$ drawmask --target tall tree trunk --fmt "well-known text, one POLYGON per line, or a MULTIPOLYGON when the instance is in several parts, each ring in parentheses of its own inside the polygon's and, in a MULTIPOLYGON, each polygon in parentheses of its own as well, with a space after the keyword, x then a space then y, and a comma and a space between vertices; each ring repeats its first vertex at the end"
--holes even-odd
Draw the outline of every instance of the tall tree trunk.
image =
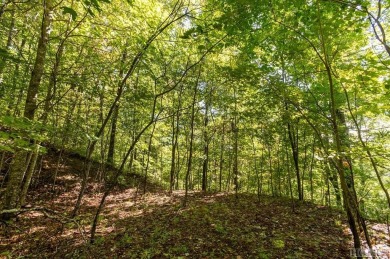
POLYGON ((34 144, 35 146, 32 154, 31 161, 31 162, 25 175, 23 184, 21 190, 20 206, 24 206, 29 186, 30 186, 31 180, 35 169, 39 154, 39 151, 40 145, 36 143, 34 144))
MULTIPOLYGON (((291 173, 290 166, 290 161, 288 149, 287 144, 287 142, 285 146, 286 160, 287 171, 288 185, 289 193, 292 205, 292 211, 295 212, 295 204, 292 187, 291 173)), ((286 132, 284 131, 285 132, 284 135, 285 140, 287 139, 286 132)))
POLYGON ((231 182, 232 167, 233 153, 231 152, 229 152, 228 165, 228 173, 227 177, 225 190, 228 192, 230 192, 231 182))
POLYGON ((268 191, 270 191, 271 195, 274 196, 273 179, 272 161, 271 148, 270 144, 267 145, 268 151, 268 163, 270 176, 270 180, 268 182, 268 191))
POLYGON ((109 146, 107 156, 107 164, 113 166, 114 164, 115 143, 117 126, 117 122, 119 110, 119 104, 115 105, 112 117, 111 127, 109 139, 109 146))
MULTIPOLYGON (((307 153, 308 145, 306 143, 306 130, 303 131, 303 135, 304 153, 303 166, 301 178, 301 188, 302 200, 304 200, 304 184, 305 174, 307 170, 308 157, 307 153)), ((298 130, 297 132, 297 137, 298 135, 298 130)))
MULTIPOLYGON (((175 177, 178 177, 178 166, 176 162, 178 162, 179 156, 177 153, 178 151, 178 145, 179 125, 180 115, 181 103, 181 99, 182 95, 183 87, 181 87, 179 92, 178 101, 178 105, 175 116, 172 117, 172 149, 171 158, 170 179, 170 193, 172 193, 173 189, 175 186, 175 177)), ((176 184, 178 184, 178 179, 176 179, 176 184)))
POLYGON ((310 192, 310 199, 312 203, 314 201, 314 197, 313 180, 313 169, 314 165, 315 149, 315 141, 313 140, 312 148, 311 159, 309 173, 310 192))
POLYGON ((37 108, 37 97, 39 90, 40 83, 43 75, 46 56, 48 41, 49 43, 49 29, 51 25, 51 14, 53 7, 52 0, 44 0, 44 8, 40 36, 38 43, 37 51, 34 65, 31 76, 29 85, 28 87, 26 103, 25 102, 24 117, 25 117, 31 120, 33 119, 37 108))
POLYGON ((225 142, 224 144, 225 138, 225 124, 223 120, 222 129, 221 142, 220 151, 219 168, 219 192, 223 191, 222 190, 222 175, 223 171, 224 157, 223 158, 224 152, 224 148, 225 142))
MULTIPOLYGON (((329 59, 323 30, 321 17, 322 13, 320 9, 320 5, 317 1, 317 10, 319 29, 319 37, 321 46, 319 50, 314 43, 307 38, 305 38, 314 50, 316 54, 323 64, 326 71, 329 87, 330 114, 330 118, 334 140, 334 147, 336 152, 335 165, 340 179, 340 183, 342 190, 344 205, 351 231, 353 235, 355 249, 361 249, 361 242, 359 234, 359 220, 361 220, 358 209, 356 197, 351 189, 349 189, 346 180, 345 171, 343 165, 344 153, 342 142, 337 115, 336 113, 337 109, 335 94, 335 86, 333 81, 333 77, 331 64, 331 60, 329 59)), ((367 241, 370 246, 370 242, 369 238, 367 241)))
POLYGON ((239 182, 238 160, 238 121, 237 114, 238 110, 237 105, 237 90, 235 86, 234 91, 234 116, 231 127, 232 127, 233 137, 234 141, 233 148, 233 154, 234 156, 233 161, 233 165, 234 185, 234 189, 236 198, 238 198, 239 182))
POLYGON ((147 158, 145 169, 144 179, 143 190, 143 194, 147 193, 146 192, 148 172, 150 163, 150 155, 152 147, 152 143, 155 130, 156 124, 156 122, 153 123, 152 131, 150 135, 148 143, 147 158))
MULTIPOLYGON (((290 144, 293 156, 294 166, 296 175, 297 183, 298 196, 299 200, 303 200, 303 197, 301 183, 301 178, 299 164, 299 157, 298 140, 298 136, 296 136, 293 128, 289 122, 287 127, 290 144)), ((287 105, 286 108, 287 110, 287 105)))
POLYGON ((177 134, 176 123, 175 124, 176 119, 175 116, 172 116, 172 145, 171 156, 170 175, 170 184, 169 191, 171 195, 172 193, 174 188, 175 182, 176 158, 176 146, 177 148, 176 141, 176 132, 177 134))
MULTIPOLYGON (((356 197, 353 190, 348 187, 346 176, 343 164, 344 159, 342 155, 343 152, 342 145, 336 111, 335 93, 331 68, 328 61, 325 61, 325 67, 327 72, 329 84, 330 93, 331 109, 331 120, 332 126, 335 142, 335 147, 337 156, 336 161, 337 169, 339 176, 342 190, 343 194, 344 205, 347 215, 350 228, 353 235, 354 241, 354 249, 361 249, 361 242, 359 234, 359 220, 357 202, 356 197)), ((327 60, 327 55, 325 55, 325 60, 327 60)))
POLYGON ((208 119, 209 121, 208 115, 209 105, 207 99, 205 102, 205 106, 204 125, 203 135, 204 147, 203 157, 202 172, 202 191, 205 192, 207 191, 207 187, 208 183, 207 184, 208 175, 208 171, 209 151, 209 145, 208 128, 207 130, 208 124, 208 119))
MULTIPOLYGON (((110 165, 114 165, 114 160, 115 144, 116 134, 117 124, 119 109, 119 105, 117 102, 114 106, 112 115, 111 128, 110 132, 109 145, 107 157, 107 163, 110 165)), ((121 79, 122 78, 124 77, 124 70, 125 62, 127 58, 127 52, 125 49, 122 54, 120 65, 120 69, 119 74, 121 79)), ((120 88, 120 84, 118 87, 120 88)))
MULTIPOLYGON (((258 167, 257 159, 256 154, 257 152, 254 139, 254 137, 252 134, 251 141, 252 139, 252 143, 253 155, 254 165, 256 180, 256 191, 259 202, 260 200, 259 183, 260 177, 258 167)), ((248 184, 249 186, 249 181, 248 184)))
POLYGON ((185 177, 185 194, 183 202, 183 207, 186 207, 187 205, 188 193, 190 176, 192 168, 193 145, 194 137, 194 131, 195 111, 196 99, 198 87, 198 84, 200 76, 200 68, 199 71, 195 86, 194 87, 194 91, 193 95, 191 112, 190 125, 190 132, 189 149, 187 167, 187 169, 185 177))

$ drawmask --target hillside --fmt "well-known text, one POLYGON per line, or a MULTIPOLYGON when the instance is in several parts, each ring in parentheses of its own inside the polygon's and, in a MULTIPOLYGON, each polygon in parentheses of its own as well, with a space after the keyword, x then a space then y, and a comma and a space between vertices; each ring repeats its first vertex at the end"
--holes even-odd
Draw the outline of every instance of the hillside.
MULTIPOLYGON (((99 201, 101 186, 93 182, 88 186, 86 196, 79 216, 74 219, 69 218, 77 196, 77 191, 80 187, 77 172, 83 161, 78 157, 66 156, 54 189, 49 179, 55 169, 55 156, 48 156, 44 162, 41 178, 38 185, 30 191, 28 204, 15 221, 1 222, 1 233, 0 254, 5 258, 26 257, 31 258, 182 258, 349 258, 352 239, 342 213, 327 207, 294 201, 294 212, 291 199, 263 196, 258 200, 257 195, 220 193, 211 194, 191 193, 187 208, 182 208, 181 203, 184 192, 176 191, 170 196, 152 183, 146 195, 141 195, 141 191, 130 187, 118 189, 109 197, 98 228, 95 244, 89 244, 90 223, 99 201)), ((374 236, 383 244, 389 241, 388 234, 379 229, 374 236)))

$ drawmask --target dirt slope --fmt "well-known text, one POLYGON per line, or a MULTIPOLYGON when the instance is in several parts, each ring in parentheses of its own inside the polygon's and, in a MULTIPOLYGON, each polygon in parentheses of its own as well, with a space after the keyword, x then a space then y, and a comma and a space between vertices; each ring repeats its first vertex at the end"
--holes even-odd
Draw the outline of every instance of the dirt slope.
POLYGON ((77 197, 77 192, 80 187, 78 173, 82 162, 77 158, 69 158, 59 172, 55 188, 50 184, 54 161, 47 160, 42 175, 42 180, 29 194, 29 207, 47 208, 47 210, 25 212, 19 215, 16 221, 0 223, 0 253, 3 257, 52 258, 349 258, 351 239, 342 214, 329 208, 306 203, 296 203, 294 212, 290 200, 282 198, 261 197, 260 202, 255 195, 209 194, 191 193, 187 209, 181 207, 183 192, 175 192, 171 197, 151 185, 150 191, 142 196, 136 187, 118 190, 109 197, 104 212, 101 217, 95 244, 89 244, 88 239, 91 221, 101 196, 101 185, 94 183, 89 185, 80 215, 72 221, 68 219, 77 197))

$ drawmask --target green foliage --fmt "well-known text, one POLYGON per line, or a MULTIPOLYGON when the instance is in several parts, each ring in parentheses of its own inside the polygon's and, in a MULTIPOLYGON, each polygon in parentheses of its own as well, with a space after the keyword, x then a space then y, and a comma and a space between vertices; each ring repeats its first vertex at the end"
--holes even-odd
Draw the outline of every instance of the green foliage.
POLYGON ((93 10, 98 10, 96 11, 100 12, 102 11, 101 7, 101 3, 110 3, 110 0, 83 0, 83 2, 87 10, 90 15, 95 16, 95 12, 94 14, 93 10))
MULTIPOLYGON (((25 118, 16 117, 12 116, 2 116, 0 119, 1 130, 0 133, 0 149, 11 152, 21 149, 28 151, 33 151, 35 144, 32 143, 35 141, 41 142, 46 140, 46 134, 50 129, 46 126, 40 123, 35 121, 31 121, 25 118)), ((45 148, 41 148, 39 152, 45 152, 45 148)))
POLYGON ((9 60, 15 63, 18 63, 22 61, 17 57, 15 57, 14 53, 7 49, 0 48, 0 66, 4 66, 6 61, 9 60))
MULTIPOLYGON (((201 187, 203 167, 207 161, 207 191, 233 191, 235 172, 242 191, 282 196, 296 195, 297 181, 290 140, 287 133, 289 124, 297 142, 298 166, 306 199, 325 204, 328 192, 333 206, 336 202, 335 187, 329 181, 335 171, 334 161, 340 156, 350 156, 354 170, 358 198, 364 197, 366 216, 378 217, 386 208, 382 191, 366 153, 370 149, 388 188, 389 146, 389 58, 382 48, 371 49, 374 39, 364 12, 334 1, 262 1, 258 0, 154 1, 85 0, 65 1, 53 8, 53 17, 66 17, 70 19, 52 19, 44 65, 44 75, 40 81, 35 121, 26 120, 22 116, 40 34, 42 6, 27 2, 15 3, 4 12, 1 22, 0 70, 1 110, 0 150, 14 152, 19 149, 32 150, 32 142, 46 142, 83 154, 91 143, 97 143, 92 158, 105 162, 114 118, 107 116, 116 99, 119 85, 123 83, 116 126, 114 165, 122 164, 124 156, 137 135, 150 120, 156 94, 169 91, 156 99, 154 119, 158 117, 153 135, 150 128, 142 133, 118 181, 121 186, 135 186, 134 173, 146 175, 161 186, 170 187, 171 171, 175 175, 174 189, 184 189, 190 142, 193 150, 192 167, 189 177, 189 189, 197 189, 201 187), (334 106, 345 114, 345 123, 338 122, 340 130, 344 132, 343 151, 337 151, 330 108, 332 104, 327 70, 329 66, 334 85, 334 106), (353 118, 357 121, 367 147, 363 148, 357 136, 353 118), (97 133, 106 118, 107 124, 97 138, 97 133), (348 107, 345 91, 351 102, 348 107), (194 135, 190 140, 192 123, 194 135), (191 107, 195 112, 192 122, 191 107)), ((207 210, 203 208, 215 231, 224 235, 229 231, 224 221, 212 221, 207 210)), ((113 172, 107 172, 105 181, 112 182, 113 172)), ((368 1, 358 1, 362 6, 368 5, 368 1)), ((382 17, 383 23, 388 26, 387 17, 382 17)), ((229 213, 226 208, 220 206, 219 210, 229 213)))
POLYGON ((70 14, 72 18, 73 21, 76 20, 77 16, 77 12, 73 9, 69 7, 64 7, 66 6, 62 7, 63 11, 62 13, 65 14, 70 14))

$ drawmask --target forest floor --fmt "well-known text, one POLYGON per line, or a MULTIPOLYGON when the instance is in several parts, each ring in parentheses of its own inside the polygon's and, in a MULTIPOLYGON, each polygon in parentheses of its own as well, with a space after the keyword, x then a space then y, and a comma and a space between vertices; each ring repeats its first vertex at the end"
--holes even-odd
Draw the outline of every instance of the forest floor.
MULTIPOLYGON (((58 172, 55 188, 49 180, 53 174, 56 163, 54 159, 44 160, 42 174, 38 183, 30 192, 27 210, 31 208, 47 208, 48 210, 33 210, 20 214, 17 219, 9 222, 0 222, 0 258, 179 258, 349 258, 352 239, 342 213, 336 210, 306 202, 295 202, 294 211, 290 199, 262 196, 259 201, 256 195, 219 193, 215 194, 190 193, 187 208, 182 208, 183 192, 176 191, 170 196, 159 189, 157 185, 150 184, 145 195, 139 195, 143 192, 134 188, 124 188, 116 190, 108 199, 104 211, 101 216, 95 243, 89 244, 89 234, 91 222, 101 197, 101 185, 92 182, 88 187, 79 216, 72 220, 68 218, 74 206, 80 186, 80 178, 76 173, 81 171, 82 161, 78 158, 68 157, 58 172)), ((385 224, 369 223, 370 229, 377 249, 389 253, 390 238, 385 224)))

